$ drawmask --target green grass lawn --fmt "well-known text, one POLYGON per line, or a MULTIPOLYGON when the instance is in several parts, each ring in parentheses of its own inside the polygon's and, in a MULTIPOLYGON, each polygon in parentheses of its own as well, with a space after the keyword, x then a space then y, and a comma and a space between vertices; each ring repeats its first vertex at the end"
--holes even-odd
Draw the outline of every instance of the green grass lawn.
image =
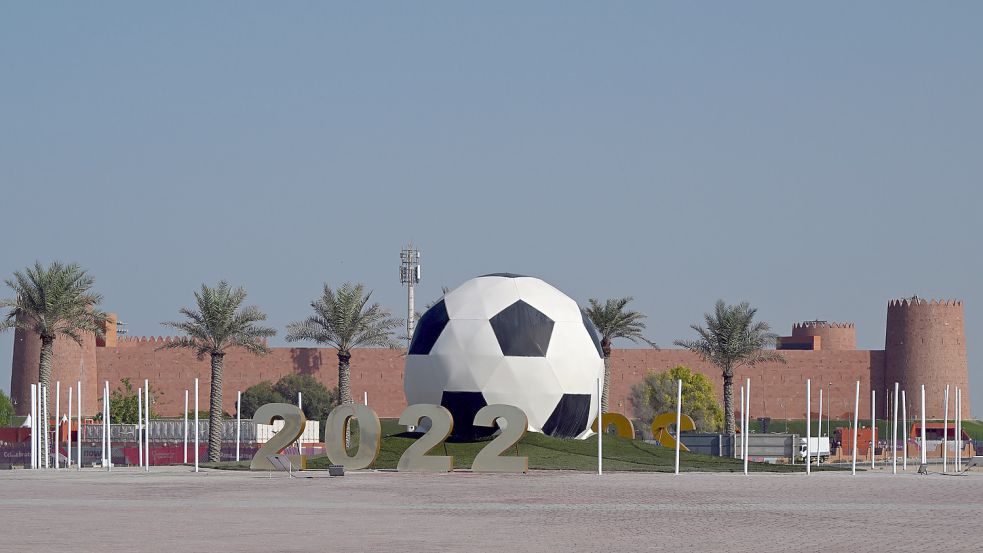
MULTIPOLYGON (((553 438, 537 433, 528 433, 518 444, 519 455, 529 457, 529 469, 596 471, 597 437, 584 440, 569 440, 553 438)), ((657 445, 648 444, 639 440, 629 440, 609 434, 603 438, 604 470, 623 471, 671 472, 674 468, 674 451, 657 445)), ((400 434, 406 429, 391 420, 383 420, 383 439, 379 455, 373 469, 395 469, 398 459, 415 438, 400 434)), ((743 471, 743 462, 735 459, 681 452, 680 459, 681 471, 738 472, 743 471)), ((488 442, 470 442, 439 445, 430 453, 436 455, 453 455, 455 469, 469 469, 476 455, 488 442)), ((751 462, 748 469, 757 472, 802 472, 804 467, 751 462)), ((308 469, 326 469, 329 463, 325 456, 308 458, 308 469)), ((248 468, 248 462, 236 463, 204 464, 205 467, 236 469, 248 468)), ((823 466, 818 470, 839 470, 823 466)), ((509 452, 515 455, 515 447, 509 452)))

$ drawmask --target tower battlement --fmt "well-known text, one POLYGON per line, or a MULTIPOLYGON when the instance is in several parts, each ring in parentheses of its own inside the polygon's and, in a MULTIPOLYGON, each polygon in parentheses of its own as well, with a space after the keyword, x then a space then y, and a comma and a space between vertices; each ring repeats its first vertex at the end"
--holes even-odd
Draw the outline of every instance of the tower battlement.
POLYGON ((793 331, 796 329, 823 328, 850 329, 855 328, 855 323, 844 323, 821 321, 816 320, 814 321, 807 321, 793 324, 793 331))
POLYGON ((821 350, 856 350, 856 342, 855 324, 847 322, 831 322, 819 320, 813 320, 793 324, 791 336, 779 338, 778 349, 821 350))
POLYGON ((930 300, 913 296, 909 298, 895 299, 888 301, 888 308, 909 308, 932 307, 955 307, 962 308, 963 304, 963 300, 953 299, 932 299, 930 300))

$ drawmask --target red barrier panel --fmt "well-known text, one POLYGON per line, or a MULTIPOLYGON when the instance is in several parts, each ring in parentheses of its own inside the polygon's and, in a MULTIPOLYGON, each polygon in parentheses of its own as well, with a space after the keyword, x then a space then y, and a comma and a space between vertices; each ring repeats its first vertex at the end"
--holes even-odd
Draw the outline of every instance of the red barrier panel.
POLYGON ((6 428, 0 428, 0 442, 15 443, 30 442, 30 428, 18 427, 8 427, 6 428))

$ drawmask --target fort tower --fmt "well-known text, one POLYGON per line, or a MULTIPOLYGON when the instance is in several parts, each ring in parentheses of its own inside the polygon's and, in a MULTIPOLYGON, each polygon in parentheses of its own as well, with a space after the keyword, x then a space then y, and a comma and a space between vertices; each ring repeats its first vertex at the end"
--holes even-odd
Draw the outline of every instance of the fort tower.
POLYGON ((929 419, 942 419, 944 412, 944 389, 947 384, 951 386, 949 415, 951 420, 955 414, 955 386, 963 390, 962 416, 968 419, 971 413, 968 388, 968 368, 964 326, 964 311, 962 301, 926 300, 916 297, 890 301, 888 305, 885 345, 885 386, 899 381, 901 389, 906 389, 910 415, 918 412, 920 387, 923 383, 926 388, 926 413, 929 419))

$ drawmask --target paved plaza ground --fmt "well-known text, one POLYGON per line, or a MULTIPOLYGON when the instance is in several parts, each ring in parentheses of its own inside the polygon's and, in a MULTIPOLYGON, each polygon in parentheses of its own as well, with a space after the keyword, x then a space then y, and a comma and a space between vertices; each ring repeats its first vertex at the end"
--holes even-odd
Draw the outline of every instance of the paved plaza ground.
POLYGON ((435 475, 382 472, 351 473, 338 479, 317 472, 313 478, 289 479, 286 475, 212 470, 196 474, 183 467, 155 467, 148 475, 135 469, 43 471, 16 470, 0 472, 0 551, 167 551, 171 552, 276 551, 518 551, 737 551, 760 552, 815 551, 864 552, 981 551, 983 542, 983 474, 956 476, 901 474, 879 471, 852 476, 848 473, 780 474, 686 474, 612 473, 602 475, 552 471, 518 475, 456 473, 435 475))

